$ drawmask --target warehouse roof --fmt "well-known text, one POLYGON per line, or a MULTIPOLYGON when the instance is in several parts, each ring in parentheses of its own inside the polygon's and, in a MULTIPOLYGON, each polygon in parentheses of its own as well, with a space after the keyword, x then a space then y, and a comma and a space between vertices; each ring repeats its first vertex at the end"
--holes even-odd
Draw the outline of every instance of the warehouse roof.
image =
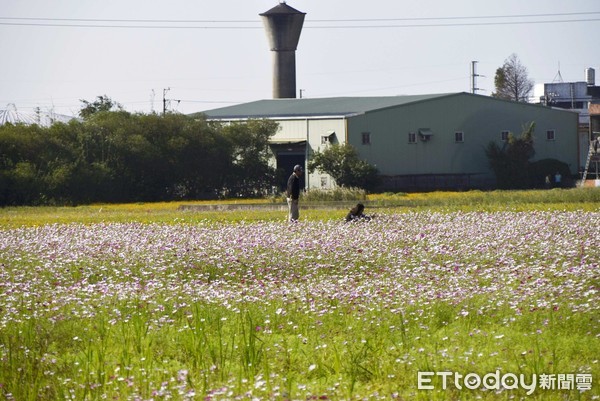
POLYGON ((210 119, 237 119, 299 117, 349 116, 366 113, 371 111, 449 96, 456 95, 456 93, 437 94, 402 96, 365 97, 306 98, 298 99, 276 99, 262 100, 231 106, 209 110, 191 115, 203 114, 210 119))

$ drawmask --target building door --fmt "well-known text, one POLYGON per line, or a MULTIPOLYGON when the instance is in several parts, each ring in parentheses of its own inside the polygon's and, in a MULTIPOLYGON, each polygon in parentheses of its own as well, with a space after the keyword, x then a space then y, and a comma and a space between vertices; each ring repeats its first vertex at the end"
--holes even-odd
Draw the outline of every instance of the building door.
MULTIPOLYGON (((283 153, 277 153, 276 161, 277 175, 279 183, 279 188, 282 192, 285 191, 287 185, 287 181, 292 173, 295 165, 300 165, 305 167, 305 155, 301 154, 283 153)), ((305 172, 300 179, 300 187, 303 188, 305 187, 305 172)))
MULTIPOLYGON (((278 190, 285 191, 287 185, 287 181, 292 173, 295 165, 300 165, 305 168, 306 147, 307 145, 306 141, 300 141, 296 142, 280 142, 282 143, 271 142, 270 145, 272 151, 275 157, 277 179, 276 183, 278 190)), ((301 188, 305 188, 305 182, 306 171, 301 178, 300 184, 301 188)))

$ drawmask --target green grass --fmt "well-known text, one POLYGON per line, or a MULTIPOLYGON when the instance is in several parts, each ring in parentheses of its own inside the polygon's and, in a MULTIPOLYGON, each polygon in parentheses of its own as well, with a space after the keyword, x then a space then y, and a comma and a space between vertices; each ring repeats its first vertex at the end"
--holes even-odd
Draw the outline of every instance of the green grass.
MULTIPOLYGON (((62 224, 73 222, 88 224, 102 222, 120 222, 165 223, 170 224, 199 222, 203 220, 233 222, 239 221, 284 220, 287 215, 286 211, 266 211, 259 206, 254 210, 217 210, 183 211, 178 208, 183 205, 252 204, 260 205, 285 204, 282 199, 246 200, 235 200, 213 201, 86 205, 71 207, 8 207, 0 208, 0 227, 32 226, 57 223, 62 224)), ((407 194, 403 193, 392 193, 368 195, 366 201, 361 193, 340 191, 348 196, 353 195, 360 201, 367 204, 367 213, 390 212, 400 213, 417 210, 464 211, 484 211, 583 210, 592 211, 600 209, 600 188, 578 188, 574 189, 533 190, 525 191, 497 191, 439 192, 407 194)), ((347 197, 328 199, 323 193, 302 201, 302 205, 307 206, 309 210, 302 210, 301 219, 314 220, 341 219, 354 202, 347 197), (329 202, 331 209, 321 208, 329 202)))
POLYGON ((413 207, 442 207, 502 210, 509 208, 523 208, 536 209, 580 206, 585 208, 597 206, 600 202, 600 188, 574 188, 572 189, 534 190, 506 191, 500 190, 488 191, 446 192, 414 193, 409 194, 403 193, 390 193, 370 195, 374 204, 413 207))
MULTIPOLYGON (((387 400, 397 393, 412 399, 452 399, 456 398, 505 399, 505 395, 476 392, 462 393, 457 390, 428 392, 414 391, 416 371, 451 371, 484 375, 501 367, 503 372, 554 373, 576 373, 589 364, 589 356, 598 353, 598 345, 589 341, 588 317, 580 319, 567 312, 542 312, 534 319, 553 321, 539 335, 534 331, 541 326, 531 324, 529 315, 518 318, 509 329, 500 322, 512 316, 508 308, 498 308, 493 321, 487 317, 478 317, 464 321, 454 319, 462 308, 433 303, 431 313, 422 321, 417 317, 423 315, 418 308, 408 309, 402 314, 381 310, 364 311, 362 320, 347 318, 357 312, 351 308, 342 307, 317 319, 306 316, 299 304, 295 311, 288 303, 285 319, 277 315, 278 304, 265 308, 249 306, 234 312, 225 308, 207 305, 194 305, 189 315, 175 314, 169 324, 157 330, 148 326, 157 318, 145 308, 132 309, 116 303, 129 317, 118 324, 109 324, 101 312, 93 321, 81 321, 73 317, 51 324, 40 319, 6 328, 0 337, 0 342, 11 351, 5 354, 0 376, 4 391, 10 391, 18 400, 67 399, 74 393, 76 399, 128 398, 140 393, 146 400, 164 388, 163 394, 178 399, 187 399, 183 394, 190 391, 206 395, 224 386, 238 396, 252 390, 259 399, 304 399, 302 383, 310 383, 310 394, 335 399, 357 399, 370 394, 379 394, 387 400)), ((564 399, 565 392, 547 392, 542 399, 564 399)), ((159 299, 167 305, 173 303, 167 299, 159 299)), ((525 396, 520 390, 512 395, 525 396)))

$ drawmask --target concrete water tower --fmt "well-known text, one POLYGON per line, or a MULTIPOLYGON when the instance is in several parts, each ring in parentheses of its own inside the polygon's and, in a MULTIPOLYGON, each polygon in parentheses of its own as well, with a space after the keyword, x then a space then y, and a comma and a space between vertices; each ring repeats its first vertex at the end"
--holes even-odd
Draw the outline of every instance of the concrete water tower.
POLYGON ((304 20, 306 14, 295 9, 289 6, 284 1, 273 8, 261 14, 266 31, 270 47, 273 54, 273 98, 296 98, 296 78, 295 53, 299 40, 304 20))

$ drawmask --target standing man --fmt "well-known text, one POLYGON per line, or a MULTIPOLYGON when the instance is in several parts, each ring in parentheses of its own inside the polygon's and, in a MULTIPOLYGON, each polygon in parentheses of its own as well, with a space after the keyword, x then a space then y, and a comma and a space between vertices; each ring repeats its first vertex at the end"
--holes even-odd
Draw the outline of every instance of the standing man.
POLYGON ((286 194, 287 198, 289 212, 288 217, 289 221, 297 221, 299 218, 299 205, 300 183, 300 178, 303 173, 303 169, 301 165, 295 165, 293 171, 293 172, 289 178, 287 184, 286 194))

